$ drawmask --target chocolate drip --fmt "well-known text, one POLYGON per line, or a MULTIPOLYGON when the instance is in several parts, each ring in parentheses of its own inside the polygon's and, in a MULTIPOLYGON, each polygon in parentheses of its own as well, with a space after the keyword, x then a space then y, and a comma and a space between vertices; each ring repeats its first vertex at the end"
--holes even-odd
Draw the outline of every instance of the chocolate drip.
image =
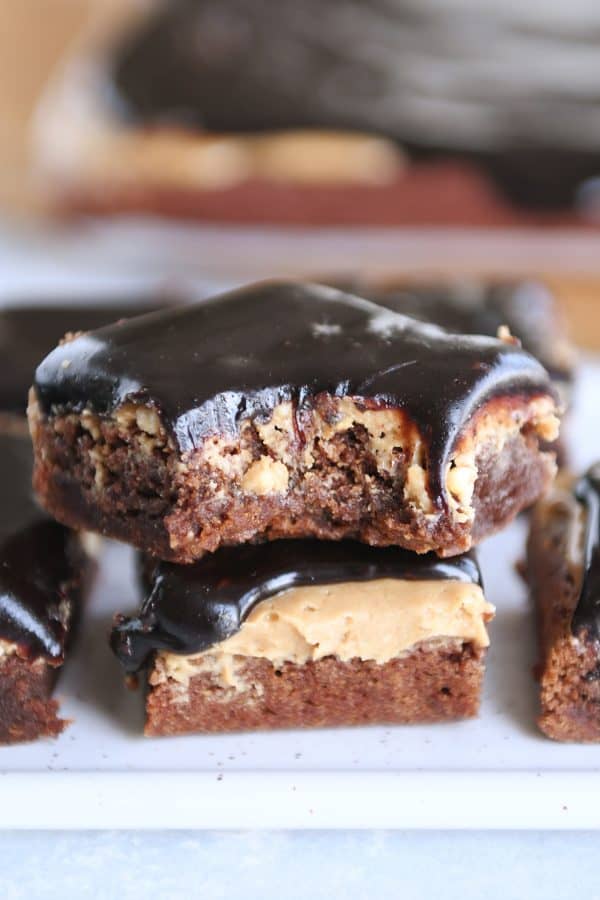
POLYGON ((369 408, 400 408, 417 425, 427 452, 428 479, 432 500, 439 508, 445 504, 445 472, 454 444, 477 408, 494 396, 552 394, 548 375, 538 362, 519 347, 489 338, 449 334, 440 328, 410 319, 367 301, 318 285, 264 282, 190 306, 113 325, 56 348, 36 370, 35 385, 43 412, 89 408, 101 415, 110 413, 127 400, 153 405, 183 452, 195 449, 210 434, 235 435, 244 419, 268 420, 277 404, 292 401, 301 432, 302 415, 321 393, 350 398, 369 408))
POLYGON ((313 540, 282 541, 258 545, 247 545, 222 549, 193 565, 183 566, 161 562, 156 564, 147 581, 150 592, 138 618, 120 618, 111 636, 111 647, 129 672, 139 670, 155 650, 164 650, 185 655, 201 652, 237 632, 251 611, 259 602, 290 588, 312 585, 367 581, 386 578, 409 580, 432 580, 445 579, 481 584, 481 576, 474 554, 467 554, 443 561, 433 554, 419 555, 395 548, 375 548, 355 542, 325 542, 313 540))
POLYGON ((572 630, 575 635, 584 632, 592 639, 600 640, 600 463, 596 463, 578 482, 575 489, 575 497, 584 506, 586 513, 586 522, 583 555, 583 579, 581 592, 572 622, 572 630))
POLYGON ((27 404, 27 395, 36 366, 44 357, 68 332, 87 331, 96 329, 128 316, 137 315, 162 308, 167 303, 114 303, 106 304, 91 302, 89 298, 85 306, 60 304, 39 306, 28 304, 23 300, 19 306, 9 307, 0 311, 0 410, 24 414, 27 404))
POLYGON ((171 125, 214 132, 257 132, 291 128, 346 129, 388 136, 415 157, 457 156, 484 169, 504 192, 523 205, 556 208, 575 204, 579 186, 599 174, 597 112, 600 95, 596 73, 597 30, 585 26, 590 13, 571 22, 476 4, 441 6, 405 0, 302 0, 171 0, 115 50, 111 63, 112 87, 121 116, 133 123, 171 125))

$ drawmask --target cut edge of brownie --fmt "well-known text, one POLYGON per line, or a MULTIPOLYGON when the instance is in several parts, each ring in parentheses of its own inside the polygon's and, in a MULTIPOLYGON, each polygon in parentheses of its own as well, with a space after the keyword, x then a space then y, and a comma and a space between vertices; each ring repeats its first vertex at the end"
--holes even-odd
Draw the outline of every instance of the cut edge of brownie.
POLYGON ((419 553, 431 551, 447 557, 468 550, 473 543, 504 526, 543 492, 556 472, 554 454, 541 451, 541 444, 557 434, 556 404, 550 395, 495 397, 475 412, 455 447, 446 474, 446 503, 436 508, 427 487, 427 452, 419 432, 401 409, 370 409, 358 399, 319 395, 301 423, 302 439, 291 402, 278 405, 267 422, 246 420, 235 437, 208 437, 199 449, 180 455, 154 408, 126 403, 111 416, 99 416, 89 411, 43 416, 32 390, 28 414, 35 451, 34 486, 43 505, 56 519, 72 527, 94 530, 128 542, 165 560, 188 564, 220 546, 288 537, 314 537, 326 540, 353 538, 375 545, 398 545, 419 553))
POLYGON ((62 656, 55 659, 41 655, 31 655, 26 646, 0 637, 0 745, 32 741, 42 738, 55 738, 70 724, 70 720, 59 717, 60 705, 53 695, 56 683, 67 660, 74 637, 79 625, 83 604, 91 588, 96 571, 98 549, 92 535, 72 534, 70 545, 70 554, 73 571, 71 577, 62 584, 60 601, 61 605, 68 604, 69 613, 62 656))
POLYGON ((42 737, 57 737, 64 729, 69 721, 59 718, 59 702, 51 696, 61 666, 52 666, 42 657, 32 660, 20 657, 16 651, 8 654, 0 655, 0 745, 32 741, 42 737))
POLYGON ((557 741, 588 742, 600 742, 600 643, 585 632, 574 636, 571 626, 581 587, 581 575, 568 560, 566 552, 566 535, 567 519, 574 512, 565 505, 563 514, 560 509, 561 498, 555 495, 539 503, 533 513, 527 548, 527 578, 536 610, 539 650, 540 711, 537 723, 544 734, 557 741))
POLYGON ((234 657, 240 662, 236 675, 248 686, 243 690, 222 686, 213 673, 194 674, 186 684, 162 675, 156 661, 149 671, 147 680, 145 735, 150 736, 295 728, 327 727, 372 724, 405 724, 449 721, 477 716, 485 665, 485 649, 468 642, 453 639, 424 642, 407 653, 381 664, 371 660, 352 659, 345 662, 333 655, 301 664, 286 662, 276 666, 268 659, 234 657))

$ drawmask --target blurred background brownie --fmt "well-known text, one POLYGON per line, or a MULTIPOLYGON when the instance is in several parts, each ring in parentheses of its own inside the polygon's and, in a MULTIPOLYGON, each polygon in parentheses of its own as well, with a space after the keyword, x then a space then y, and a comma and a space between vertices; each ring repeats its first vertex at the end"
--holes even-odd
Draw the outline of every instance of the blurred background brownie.
POLYGON ((537 612, 540 650, 540 686, 541 698, 540 727, 552 739, 567 741, 600 741, 600 464, 596 464, 580 480, 563 477, 548 496, 537 505, 532 518, 527 557, 527 575, 537 612))
POLYGON ((488 638, 485 626, 495 610, 484 598, 477 562, 470 555, 442 561, 433 555, 420 556, 394 548, 374 548, 352 542, 276 541, 269 544, 222 549, 190 567, 147 561, 144 583, 147 598, 137 618, 119 617, 111 638, 113 649, 129 673, 140 673, 147 683, 145 733, 154 735, 361 724, 383 722, 431 722, 474 716, 478 710, 488 638))
POLYGON ((473 3, 358 0, 339 2, 280 0, 175 0, 154 5, 65 68, 43 102, 38 124, 38 152, 49 177, 57 179, 66 205, 94 212, 152 211, 169 215, 246 222, 505 225, 576 222, 594 216, 598 206, 597 31, 600 15, 581 1, 551 16, 534 8, 473 3))
MULTIPOLYGON (((565 411, 571 407, 575 372, 576 355, 574 347, 568 338, 565 316, 557 298, 545 284, 539 281, 461 278, 456 277, 438 281, 399 279, 383 279, 347 278, 333 283, 351 292, 357 293, 398 312, 439 325, 453 332, 496 336, 501 328, 508 328, 510 334, 519 340, 524 348, 538 359, 549 373, 558 392, 565 411)), ((560 436, 553 444, 559 465, 564 466, 568 459, 566 422, 564 417, 560 436)))
POLYGON ((31 298, 14 298, 10 305, 0 308, 0 412, 25 416, 28 393, 36 367, 41 361, 66 335, 94 330, 110 323, 135 315, 139 315, 177 304, 175 299, 157 296, 154 300, 136 298, 124 299, 118 302, 106 302, 92 297, 82 297, 80 303, 65 304, 58 299, 45 298, 43 304, 38 304, 31 298))
POLYGON ((67 654, 73 627, 90 583, 93 565, 76 533, 50 519, 34 502, 31 486, 32 453, 29 439, 0 433, 0 492, 2 499, 0 518, 0 744, 27 741, 46 736, 57 736, 67 724, 58 717, 58 703, 51 697, 54 683, 67 654))

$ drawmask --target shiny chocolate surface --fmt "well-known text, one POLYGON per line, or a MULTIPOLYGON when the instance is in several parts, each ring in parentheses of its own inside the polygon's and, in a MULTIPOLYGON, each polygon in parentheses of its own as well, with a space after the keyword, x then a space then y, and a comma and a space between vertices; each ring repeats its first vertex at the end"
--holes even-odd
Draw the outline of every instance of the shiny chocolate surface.
POLYGON ((0 641, 16 644, 21 655, 44 658, 53 663, 62 663, 72 612, 73 585, 82 578, 83 557, 72 531, 55 522, 38 507, 32 495, 31 482, 32 455, 29 438, 0 435, 0 485, 2 501, 0 516, 0 641))
POLYGON ((268 420, 276 406, 286 401, 293 403, 298 437, 302 442, 302 419, 321 394, 350 399, 368 409, 398 408, 418 429, 425 451, 430 496, 438 509, 446 505, 445 474, 455 442, 480 406, 492 398, 553 394, 549 378, 542 366, 518 346, 487 337, 450 334, 440 328, 409 318, 360 298, 320 285, 285 282, 261 282, 196 304, 119 323, 82 336, 55 349, 36 370, 35 387, 42 410, 46 415, 88 409, 107 416, 128 400, 155 408, 182 453, 196 449, 209 435, 235 435, 244 420, 268 420))

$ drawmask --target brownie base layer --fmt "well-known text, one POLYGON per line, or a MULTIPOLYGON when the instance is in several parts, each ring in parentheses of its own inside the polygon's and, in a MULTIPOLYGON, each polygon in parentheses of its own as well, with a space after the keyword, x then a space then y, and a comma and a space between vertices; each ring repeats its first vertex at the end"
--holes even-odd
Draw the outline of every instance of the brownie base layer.
POLYGON ((308 185, 262 180, 250 180, 224 189, 172 188, 147 183, 113 184, 109 181, 65 187, 63 194, 55 197, 53 207, 58 214, 67 217, 78 215, 127 215, 133 213, 149 213, 169 218, 245 224, 330 225, 424 225, 489 227, 540 226, 567 226, 594 227, 594 220, 573 209, 532 209, 511 204, 482 172, 461 162, 434 161, 414 164, 402 172, 395 181, 378 185, 353 183, 332 185, 322 184, 308 185))
POLYGON ((58 703, 51 696, 58 672, 57 668, 50 666, 41 660, 34 661, 26 660, 14 654, 0 661, 0 744, 7 744, 32 741, 42 737, 55 737, 60 734, 68 723, 58 717, 58 703))
MULTIPOLYGON (((148 435, 130 432, 123 436, 115 419, 99 420, 93 436, 77 416, 43 419, 32 405, 30 414, 36 459, 33 484, 44 507, 61 523, 80 529, 89 530, 122 540, 161 559, 188 564, 223 545, 287 538, 313 537, 323 540, 357 539, 375 546, 397 545, 420 553, 433 551, 442 556, 457 555, 508 523, 542 494, 555 473, 554 455, 540 451, 538 434, 530 424, 510 436, 499 453, 493 439, 478 449, 476 459, 477 476, 472 497, 473 518, 459 517, 448 507, 433 511, 403 498, 408 465, 400 457, 393 472, 379 471, 364 428, 359 425, 319 447, 319 458, 310 470, 290 469, 288 486, 284 492, 255 493, 208 465, 200 450, 187 460, 185 475, 181 476, 176 452, 163 445, 148 445, 148 435), (103 475, 98 485, 99 464, 103 475)), ((270 457, 253 426, 242 445, 258 460, 270 457)))
POLYGON ((342 726, 381 723, 407 723, 432 722, 473 717, 478 712, 486 651, 454 640, 441 646, 422 645, 407 655, 382 664, 356 659, 346 662, 330 657, 300 665, 289 662, 277 669, 266 659, 251 658, 241 665, 235 675, 249 687, 242 691, 224 687, 209 673, 191 677, 187 687, 169 679, 154 685, 155 673, 150 672, 146 703, 146 735, 167 735, 273 729, 342 726))
POLYGON ((591 742, 600 741, 600 644, 584 635, 575 639, 571 631, 571 622, 578 600, 578 587, 565 555, 560 530, 544 526, 541 521, 534 519, 528 542, 527 563, 527 577, 536 609, 539 644, 540 713, 538 720, 539 727, 549 737, 558 741, 591 742))

